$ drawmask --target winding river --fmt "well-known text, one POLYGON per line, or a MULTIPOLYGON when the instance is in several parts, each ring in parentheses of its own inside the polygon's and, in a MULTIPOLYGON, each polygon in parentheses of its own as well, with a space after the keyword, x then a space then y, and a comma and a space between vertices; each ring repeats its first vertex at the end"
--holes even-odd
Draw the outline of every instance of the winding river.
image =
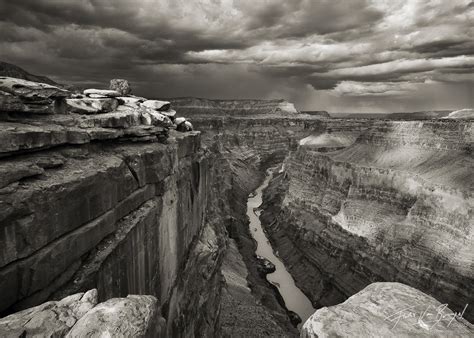
MULTIPOLYGON (((250 220, 250 231, 253 237, 257 242, 257 247, 256 254, 265 258, 272 262, 275 265, 276 271, 266 275, 268 281, 277 287, 285 303, 287 309, 297 313, 301 319, 303 323, 316 311, 309 300, 301 290, 296 286, 293 278, 286 268, 281 260, 276 255, 263 229, 259 218, 260 212, 258 209, 262 202, 262 192, 267 186, 271 178, 271 172, 265 179, 262 185, 255 190, 255 195, 248 198, 247 207, 247 214, 250 220)), ((297 327, 301 328, 301 324, 297 327)))

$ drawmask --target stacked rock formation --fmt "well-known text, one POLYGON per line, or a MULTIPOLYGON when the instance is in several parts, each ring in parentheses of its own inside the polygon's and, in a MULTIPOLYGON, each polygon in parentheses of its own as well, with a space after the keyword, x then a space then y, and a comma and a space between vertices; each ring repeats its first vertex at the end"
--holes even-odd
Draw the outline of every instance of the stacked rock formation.
POLYGON ((64 144, 83 144, 95 140, 125 138, 136 141, 149 141, 155 139, 162 141, 166 140, 169 129, 177 129, 181 131, 189 131, 193 128, 184 118, 180 118, 176 125, 176 112, 170 108, 170 102, 165 101, 151 100, 131 95, 125 95, 115 90, 86 89, 82 94, 73 94, 66 90, 51 85, 7 77, 0 77, 0 123, 2 127, 0 137, 3 141, 0 146, 0 153, 8 153, 39 148, 47 148, 64 144), (187 124, 184 129, 180 124, 187 124))
POLYGON ((156 309, 157 300, 154 296, 134 295, 123 298, 113 298, 98 304, 98 294, 96 288, 88 291, 71 295, 59 301, 50 301, 37 306, 0 319, 0 336, 5 337, 89 337, 116 336, 124 337, 151 336, 157 336, 161 331, 163 322, 159 313, 156 309))

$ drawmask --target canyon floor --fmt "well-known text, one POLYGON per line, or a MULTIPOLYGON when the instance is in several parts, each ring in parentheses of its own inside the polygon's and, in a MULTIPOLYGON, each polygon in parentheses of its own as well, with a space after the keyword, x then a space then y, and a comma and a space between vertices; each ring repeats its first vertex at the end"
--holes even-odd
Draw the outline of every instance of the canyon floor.
POLYGON ((65 336, 236 337, 362 337, 399 336, 474 337, 473 325, 474 245, 474 124, 472 119, 446 114, 418 114, 416 119, 333 117, 323 112, 302 113, 285 100, 213 100, 190 98, 150 100, 132 95, 124 82, 115 81, 110 90, 67 90, 61 87, 5 76, 0 78, 0 311, 0 337, 65 336), (284 269, 316 312, 301 325, 280 288, 270 277, 273 268, 284 269), (265 236, 281 266, 257 256, 258 249, 248 212, 248 200, 265 181, 261 205, 254 207, 265 236))

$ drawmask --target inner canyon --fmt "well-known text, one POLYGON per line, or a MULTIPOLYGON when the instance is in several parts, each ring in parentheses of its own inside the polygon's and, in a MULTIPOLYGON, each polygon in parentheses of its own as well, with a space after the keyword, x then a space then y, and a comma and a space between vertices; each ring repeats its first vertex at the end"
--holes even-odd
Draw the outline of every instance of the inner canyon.
POLYGON ((122 80, 111 83, 111 89, 81 91, 13 76, 0 76, 0 318, 0 337, 66 336, 231 337, 372 337, 401 336, 474 337, 473 287, 474 283, 474 125, 472 117, 460 118, 421 116, 413 120, 387 115, 382 118, 333 117, 325 112, 301 112, 286 100, 216 100, 192 98, 148 99, 132 95, 122 80))

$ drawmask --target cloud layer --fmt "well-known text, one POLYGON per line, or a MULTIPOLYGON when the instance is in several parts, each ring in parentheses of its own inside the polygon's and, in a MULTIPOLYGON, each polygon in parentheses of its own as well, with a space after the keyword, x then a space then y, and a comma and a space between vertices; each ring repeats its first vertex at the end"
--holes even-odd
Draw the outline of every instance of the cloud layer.
POLYGON ((56 0, 0 0, 0 59, 23 67, 32 72, 50 76, 61 82, 100 86, 113 77, 123 77, 132 81, 139 94, 156 97, 197 96, 231 98, 258 97, 263 98, 284 97, 295 102, 302 109, 326 109, 332 111, 392 111, 473 107, 474 33, 474 3, 470 0, 431 1, 379 0, 292 0, 199 0, 88 0, 78 1, 56 0))

